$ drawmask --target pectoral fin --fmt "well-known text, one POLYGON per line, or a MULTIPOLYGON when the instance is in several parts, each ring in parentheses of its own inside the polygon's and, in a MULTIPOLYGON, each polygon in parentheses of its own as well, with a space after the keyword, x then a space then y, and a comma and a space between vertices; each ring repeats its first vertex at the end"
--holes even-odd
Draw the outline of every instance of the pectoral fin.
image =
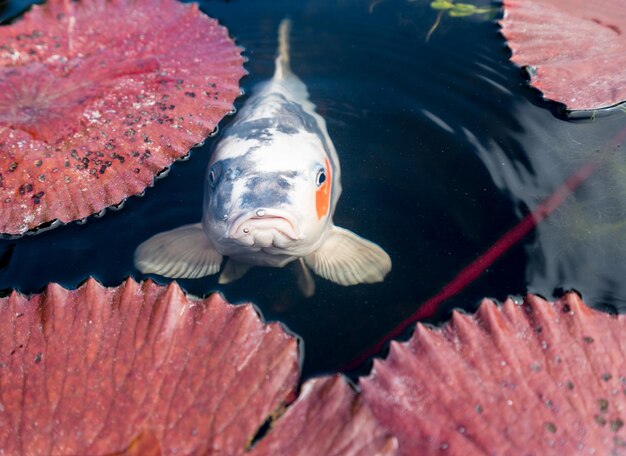
POLYGON ((190 224, 173 230, 160 233, 143 242, 135 251, 135 265, 142 273, 152 273, 173 278, 197 278, 217 273, 220 267, 222 256, 213 246, 204 232, 201 224, 190 224))
POLYGON ((348 230, 334 226, 324 244, 314 253, 305 257, 305 262, 317 274, 340 285, 354 285, 360 283, 373 283, 382 281, 391 268, 391 260, 385 251, 377 245, 360 237, 348 230))
POLYGON ((240 278, 244 276, 252 266, 251 265, 235 261, 231 258, 229 258, 226 263, 226 265, 218 280, 218 283, 223 284, 227 284, 240 278))
POLYGON ((305 297, 311 297, 315 292, 315 284, 314 279, 309 269, 302 258, 300 258, 294 262, 297 279, 297 283, 299 288, 305 297))

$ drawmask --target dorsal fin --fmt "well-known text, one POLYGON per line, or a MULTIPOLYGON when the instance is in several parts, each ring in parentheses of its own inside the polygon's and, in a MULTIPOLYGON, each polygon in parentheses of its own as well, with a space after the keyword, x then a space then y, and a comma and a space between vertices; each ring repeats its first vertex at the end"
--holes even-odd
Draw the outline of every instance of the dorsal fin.
POLYGON ((283 79, 291 74, 289 51, 289 39, 291 28, 291 19, 284 19, 280 22, 278 37, 279 43, 278 50, 278 54, 275 61, 275 68, 274 79, 283 79))

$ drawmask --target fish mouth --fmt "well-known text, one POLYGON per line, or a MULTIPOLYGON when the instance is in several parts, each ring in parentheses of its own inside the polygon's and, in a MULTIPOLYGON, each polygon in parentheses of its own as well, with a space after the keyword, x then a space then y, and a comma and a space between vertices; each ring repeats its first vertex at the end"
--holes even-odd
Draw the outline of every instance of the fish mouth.
POLYGON ((258 209, 254 212, 241 215, 235 219, 228 232, 229 238, 243 244, 252 246, 257 245, 260 247, 269 247, 273 246, 280 247, 287 243, 300 240, 302 237, 297 224, 294 220, 292 215, 284 211, 258 209))

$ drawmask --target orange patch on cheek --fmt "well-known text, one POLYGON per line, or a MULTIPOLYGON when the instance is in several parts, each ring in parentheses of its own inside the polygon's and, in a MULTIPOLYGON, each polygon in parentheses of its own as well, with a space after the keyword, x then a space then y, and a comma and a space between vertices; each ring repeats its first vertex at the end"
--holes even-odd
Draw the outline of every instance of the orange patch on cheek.
POLYGON ((326 180, 322 184, 316 191, 316 207, 317 215, 318 219, 320 219, 329 213, 331 189, 332 178, 329 164, 328 159, 325 160, 326 180))

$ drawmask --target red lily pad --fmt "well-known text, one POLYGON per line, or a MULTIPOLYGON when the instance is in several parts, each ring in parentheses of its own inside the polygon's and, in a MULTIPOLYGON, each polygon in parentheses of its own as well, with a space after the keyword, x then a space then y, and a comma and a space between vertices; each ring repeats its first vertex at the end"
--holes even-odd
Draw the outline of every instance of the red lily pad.
POLYGON ((124 451, 128 454, 242 454, 262 423, 293 397, 298 375, 297 339, 284 332, 278 324, 263 324, 251 305, 231 306, 216 293, 203 300, 190 300, 174 283, 165 288, 150 282, 138 284, 131 280, 116 288, 105 288, 92 279, 73 292, 51 284, 44 293, 28 298, 16 293, 0 300, 0 446, 5 454, 116 454, 124 451))
POLYGON ((185 4, 172 0, 86 0, 78 1, 50 0, 42 6, 35 5, 21 20, 0 29, 0 233, 21 234, 47 223, 68 222, 89 216, 141 192, 154 181, 155 176, 209 135, 222 117, 232 110, 234 99, 240 94, 238 83, 244 72, 240 50, 228 36, 227 30, 199 11, 197 4, 185 4))
POLYGON ((623 35, 626 31, 626 1, 600 0, 592 2, 585 0, 504 0, 504 17, 501 21, 502 31, 512 51, 512 60, 519 65, 529 67, 532 85, 541 91, 546 98, 565 104, 569 110, 593 110, 618 104, 626 100, 626 41, 623 35))
POLYGON ((398 438, 402 454, 434 454, 444 450, 452 454, 614 454, 626 452, 626 325, 624 316, 612 316, 587 308, 576 294, 571 293, 553 304, 536 297, 528 297, 522 306, 509 299, 500 308, 490 301, 484 301, 475 316, 455 312, 451 322, 439 330, 420 325, 407 343, 392 343, 388 360, 375 362, 372 374, 361 381, 364 398, 378 421, 398 438))
POLYGON ((318 378, 307 381, 302 387, 298 400, 291 405, 284 414, 272 427, 270 433, 255 446, 252 455, 372 455, 390 455, 397 454, 397 440, 381 427, 377 423, 367 405, 363 402, 362 397, 351 388, 343 377, 337 375, 330 377, 318 378))

